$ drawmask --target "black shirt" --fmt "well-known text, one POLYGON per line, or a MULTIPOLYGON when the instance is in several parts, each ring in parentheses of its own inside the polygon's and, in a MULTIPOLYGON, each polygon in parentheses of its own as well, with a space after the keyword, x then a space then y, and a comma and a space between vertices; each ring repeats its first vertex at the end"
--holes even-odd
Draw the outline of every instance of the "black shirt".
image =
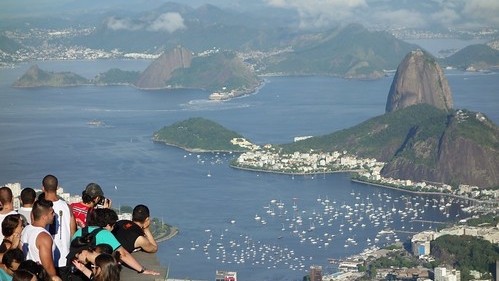
POLYGON ((130 220, 121 220, 116 223, 112 232, 116 238, 121 244, 124 249, 131 253, 135 250, 134 244, 138 237, 145 235, 141 227, 137 225, 137 224, 130 220))

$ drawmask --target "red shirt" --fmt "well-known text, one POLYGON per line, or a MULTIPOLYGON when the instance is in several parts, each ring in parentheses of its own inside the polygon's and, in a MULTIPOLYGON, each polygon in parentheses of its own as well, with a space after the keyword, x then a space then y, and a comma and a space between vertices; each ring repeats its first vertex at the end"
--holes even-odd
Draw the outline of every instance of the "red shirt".
POLYGON ((90 208, 80 202, 76 203, 73 203, 70 205, 78 227, 84 228, 87 224, 87 215, 90 208))

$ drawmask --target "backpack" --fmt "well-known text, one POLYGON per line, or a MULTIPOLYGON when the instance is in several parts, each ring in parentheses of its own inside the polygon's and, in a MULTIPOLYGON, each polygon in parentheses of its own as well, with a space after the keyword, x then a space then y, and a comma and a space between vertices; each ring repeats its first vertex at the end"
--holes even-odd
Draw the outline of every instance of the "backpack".
POLYGON ((59 274, 63 280, 74 281, 79 281, 88 280, 84 274, 77 270, 72 261, 76 258, 76 254, 80 252, 85 249, 93 249, 96 245, 96 235, 104 228, 100 227, 95 229, 91 232, 89 232, 89 227, 87 226, 82 229, 81 236, 74 238, 71 242, 69 252, 67 256, 66 255, 67 261, 65 270, 59 272, 59 274))
POLYGON ((100 227, 95 229, 91 232, 89 232, 89 227, 87 226, 82 229, 81 236, 74 238, 71 242, 70 246, 69 253, 66 258, 67 258, 67 266, 72 265, 72 261, 75 257, 78 252, 85 249, 93 249, 96 245, 96 235, 104 228, 100 227))

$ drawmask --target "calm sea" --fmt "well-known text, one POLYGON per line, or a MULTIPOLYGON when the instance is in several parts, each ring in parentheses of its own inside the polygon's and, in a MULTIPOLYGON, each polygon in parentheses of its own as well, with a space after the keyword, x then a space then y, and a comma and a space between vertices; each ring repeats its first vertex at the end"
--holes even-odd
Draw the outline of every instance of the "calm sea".
MULTIPOLYGON (((301 280, 311 265, 322 265, 327 273, 336 269, 328 263, 328 258, 340 258, 354 254, 371 245, 381 246, 399 239, 403 241, 414 231, 440 227, 438 222, 461 219, 467 215, 459 209, 468 203, 431 196, 419 196, 350 182, 348 174, 338 174, 295 177, 242 171, 229 168, 228 163, 234 154, 193 154, 150 141, 152 133, 162 127, 190 117, 203 117, 213 120, 259 144, 291 142, 295 136, 325 134, 348 127, 383 113, 392 77, 371 81, 346 80, 328 77, 267 77, 265 85, 257 94, 224 102, 208 101, 206 92, 191 90, 163 91, 142 91, 129 87, 76 87, 72 88, 14 89, 9 85, 30 66, 22 65, 12 69, 0 69, 0 183, 19 182, 24 186, 39 187, 44 175, 51 173, 57 176, 65 190, 77 194, 90 182, 98 182, 116 205, 148 204, 154 216, 180 228, 180 233, 169 241, 161 243, 158 255, 162 264, 170 267, 170 277, 212 280, 217 269, 238 271, 239 280, 301 280), (98 119, 104 125, 96 127, 87 123, 98 119), (387 229, 397 230, 396 235, 380 232, 387 229)), ((499 120, 499 73, 482 74, 453 71, 447 74, 454 98, 455 107, 483 112, 497 124, 499 120)), ((149 61, 75 61, 69 62, 39 62, 41 69, 53 71, 72 71, 90 78, 113 67, 132 70, 144 70, 149 61)))

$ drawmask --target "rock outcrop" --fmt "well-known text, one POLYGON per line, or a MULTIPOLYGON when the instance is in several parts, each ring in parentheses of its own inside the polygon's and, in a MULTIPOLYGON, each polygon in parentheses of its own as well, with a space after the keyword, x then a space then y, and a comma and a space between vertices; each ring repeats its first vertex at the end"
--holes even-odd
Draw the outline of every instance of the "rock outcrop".
POLYGON ((141 89, 158 89, 169 88, 168 80, 172 77, 172 73, 177 69, 182 68, 189 68, 192 61, 192 55, 190 51, 182 47, 177 47, 172 50, 163 54, 148 66, 144 72, 140 76, 135 85, 137 87, 141 89))
POLYGON ((399 65, 391 86, 386 105, 386 112, 391 112, 417 104, 425 103, 447 111, 451 110, 453 106, 451 91, 446 78, 442 69, 434 59, 434 58, 420 50, 416 50, 409 53, 399 65))

